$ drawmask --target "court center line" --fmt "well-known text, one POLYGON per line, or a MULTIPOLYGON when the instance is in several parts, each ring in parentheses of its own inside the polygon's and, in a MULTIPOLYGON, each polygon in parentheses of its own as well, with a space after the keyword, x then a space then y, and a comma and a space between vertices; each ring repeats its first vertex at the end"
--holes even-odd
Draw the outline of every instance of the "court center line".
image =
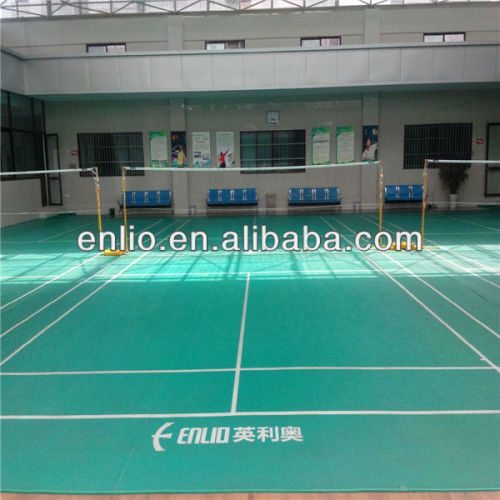
MULTIPOLYGON (((424 284, 460 311, 496 337, 500 339, 500 334, 498 333, 462 307, 451 299, 446 295, 422 278, 406 267, 398 261, 393 258, 385 252, 382 252, 384 256, 392 262, 398 265, 405 271, 418 280, 424 284)), ((377 225, 376 223, 362 216, 361 217, 365 220, 372 224, 377 225)), ((347 228, 349 226, 344 226, 347 228)), ((353 230, 350 228, 351 232, 353 230)))
MULTIPOLYGON (((430 249, 426 250, 432 254, 432 255, 436 256, 458 268, 496 287, 496 288, 500 288, 500 285, 487 279, 480 275, 443 256, 440 256, 430 249)), ((496 269, 486 266, 474 260, 460 254, 444 246, 440 245, 432 239, 426 238, 426 240, 436 245, 439 245, 444 251, 449 252, 470 261, 478 267, 490 273, 492 272, 496 274, 498 273, 496 269)), ((404 228, 394 223, 386 222, 385 225, 390 225, 397 229, 405 231, 404 228)))
POLYGON ((49 284, 58 279, 59 279, 69 273, 91 261, 99 256, 99 254, 96 254, 77 265, 47 281, 38 286, 22 295, 1 306, 0 310, 2 310, 6 307, 13 304, 26 297, 49 284))
MULTIPOLYGON (((123 269, 85 297, 76 304, 66 311, 55 320, 40 331, 23 344, 6 358, 0 362, 0 367, 10 360, 39 337, 54 325, 60 321, 78 307, 110 283, 120 275, 144 257, 148 253, 144 253, 125 267, 123 269)), ((176 229, 179 230, 191 220, 189 219, 176 229)), ((169 237, 167 236, 158 242, 157 246, 163 241, 169 237)), ((158 233, 159 234, 167 229, 171 224, 158 233)), ((122 259, 120 258, 116 260, 122 259)))
MULTIPOLYGON (((385 275, 412 298, 416 302, 452 333, 460 340, 480 357, 481 361, 484 361, 494 368, 498 372, 500 372, 500 368, 498 367, 475 347, 469 342, 459 333, 424 303, 402 284, 380 266, 363 252, 360 252, 362 256, 366 258, 373 265, 379 269, 382 270, 385 275)), ((322 217, 320 218, 331 228, 336 231, 336 229, 325 219, 322 217)), ((339 233, 345 239, 355 248, 355 244, 339 232, 339 233)), ((338 223, 339 222, 346 227, 343 223, 335 219, 338 223)))
MULTIPOLYGON (((465 371, 488 370, 495 370, 490 366, 386 366, 388 367, 380 366, 367 367, 361 366, 305 366, 301 367, 250 367, 240 368, 240 371, 246 371, 250 372, 255 371, 465 371)), ((169 369, 133 370, 108 370, 86 371, 63 371, 41 372, 0 372, 0 377, 5 376, 15 377, 62 376, 82 376, 105 375, 122 375, 167 374, 202 373, 236 372, 236 368, 208 368, 206 369, 169 369)))
POLYGON ((410 410, 406 411, 390 410, 357 410, 293 411, 265 411, 243 412, 183 413, 134 414, 85 414, 51 415, 0 415, 0 420, 102 420, 125 419, 154 419, 177 418, 211 418, 269 416, 339 416, 348 415, 373 416, 377 415, 410 416, 449 415, 483 415, 500 414, 500 410, 496 409, 484 409, 480 410, 410 410))
POLYGON ((250 279, 250 273, 247 273, 247 277, 245 289, 244 299, 241 322, 240 330, 240 334, 238 348, 237 360, 234 380, 231 410, 232 413, 236 412, 237 406, 238 395, 242 356, 244 337, 246 318, 248 298, 249 287, 250 279))
MULTIPOLYGON (((83 281, 79 281, 76 285, 64 292, 54 299, 50 301, 40 308, 0 334, 0 339, 20 326, 39 314, 52 305, 81 286, 89 281, 100 273, 114 264, 124 256, 122 256, 117 259, 112 261, 106 265, 102 267, 96 272, 84 280, 83 281)), ((148 227, 152 227, 160 222, 160 221, 158 222, 148 227)), ((97 254, 94 258, 100 255, 101 254, 97 254)), ((172 222, 168 227, 175 222, 172 222)))

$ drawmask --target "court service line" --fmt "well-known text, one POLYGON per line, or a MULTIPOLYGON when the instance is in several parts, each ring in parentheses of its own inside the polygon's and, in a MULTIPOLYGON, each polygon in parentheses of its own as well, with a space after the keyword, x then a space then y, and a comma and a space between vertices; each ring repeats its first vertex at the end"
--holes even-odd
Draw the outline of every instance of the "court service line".
MULTIPOLYGON (((436 253, 430 249, 426 250, 436 257, 450 263, 451 265, 464 271, 493 286, 500 289, 500 285, 487 279, 471 270, 464 267, 456 262, 436 253)), ((464 258, 470 261, 478 267, 491 273, 499 274, 496 269, 485 266, 480 263, 475 261, 439 244, 431 239, 427 238, 427 240, 436 245, 439 245, 441 249, 459 256, 460 258, 464 258)), ((397 229, 406 230, 402 227, 393 223, 387 222, 386 225, 390 225, 397 229)))
POLYGON ((1 310, 10 305, 15 303, 20 300, 26 297, 56 280, 60 278, 91 261, 99 256, 99 254, 96 254, 88 259, 64 272, 45 282, 31 290, 20 296, 1 306, 0 309, 1 310))
MULTIPOLYGON (((39 337, 54 325, 60 321, 78 307, 102 289, 144 257, 148 253, 143 253, 143 254, 126 266, 118 273, 112 277, 66 311, 55 320, 36 334, 14 351, 7 357, 0 362, 0 367, 10 360, 39 337)), ((182 225, 177 228, 177 230, 181 228, 191 220, 187 219, 182 225)), ((159 234, 167 229, 171 224, 158 233, 159 234)), ((158 245, 168 237, 168 236, 158 242, 158 245)), ((123 256, 118 259, 119 261, 123 256)))
MULTIPOLYGON (((79 282, 74 286, 68 290, 64 292, 54 299, 50 301, 43 306, 8 329, 0 334, 0 338, 1 338, 20 326, 28 321, 58 301, 90 280, 115 263, 123 257, 119 257, 118 259, 112 261, 106 265, 102 267, 96 272, 84 280, 79 282)), ((147 229, 157 224, 161 221, 159 221, 154 224, 145 229, 147 229)), ((94 258, 101 254, 97 254, 94 258)), ((172 222, 168 227, 175 222, 172 222)), ((112 275, 105 275, 108 276, 114 276, 112 275)))
POLYGON ((241 322, 240 330, 240 334, 238 348, 237 361, 236 365, 232 399, 231 410, 232 414, 236 412, 238 395, 242 356, 244 337, 246 318, 248 298, 249 287, 250 279, 250 273, 247 273, 247 277, 245 291, 244 299, 241 322))
MULTIPOLYGON (((239 371, 245 371, 249 372, 256 371, 465 371, 488 370, 495 370, 490 366, 384 366, 306 366, 288 367, 241 367, 239 371)), ((209 368, 205 369, 162 369, 140 370, 109 370, 87 371, 63 371, 41 372, 0 372, 0 376, 21 377, 56 376, 83 376, 106 375, 137 375, 160 374, 174 374, 236 372, 236 368, 209 368)))
MULTIPOLYGON (((460 218, 451 216, 446 214, 441 214, 437 213, 439 214, 434 214, 442 217, 446 217, 456 221, 461 222, 467 223, 475 226, 488 229, 492 231, 499 232, 500 232, 500 229, 491 227, 492 226, 488 226, 470 221, 464 218, 460 218)), ((486 234, 490 234, 492 233, 488 233, 486 234)))
POLYGON ((37 241, 37 243, 41 243, 46 242, 61 235, 65 234, 69 232, 76 231, 74 230, 84 227, 86 227, 97 224, 95 222, 91 222, 89 223, 83 224, 76 226, 64 231, 58 233, 54 235, 37 241))
MULTIPOLYGON (((487 325, 462 307, 446 295, 422 278, 406 267, 398 261, 392 258, 387 252, 383 252, 383 255, 391 261, 398 265, 405 271, 418 280, 424 284, 460 311, 496 337, 500 339, 500 334, 487 325)), ((361 216, 362 218, 375 225, 377 224, 364 217, 361 216)), ((346 225, 344 226, 353 232, 352 228, 350 228, 346 225)))
POLYGON ((365 416, 385 415, 416 416, 443 415, 479 415, 500 414, 500 410, 484 410, 409 410, 405 411, 391 410, 363 410, 299 411, 265 411, 243 412, 183 413, 131 414, 79 414, 57 415, 0 415, 0 420, 101 420, 124 419, 154 419, 177 418, 214 418, 237 417, 272 416, 342 416, 347 415, 352 416, 356 415, 365 416))
MULTIPOLYGON (((467 346, 479 356, 482 361, 484 361, 494 368, 496 371, 500 372, 500 368, 498 367, 474 346, 468 341, 450 325, 445 321, 402 284, 380 266, 372 259, 363 252, 360 252, 370 263, 379 269, 382 270, 385 275, 412 298, 416 302, 459 339, 467 346)), ((325 219, 322 217, 320 218, 331 228, 336 231, 336 229, 325 219)), ((353 242, 339 232, 354 248, 355 246, 353 242)), ((343 223, 335 219, 338 223, 339 222, 346 227, 343 223)))

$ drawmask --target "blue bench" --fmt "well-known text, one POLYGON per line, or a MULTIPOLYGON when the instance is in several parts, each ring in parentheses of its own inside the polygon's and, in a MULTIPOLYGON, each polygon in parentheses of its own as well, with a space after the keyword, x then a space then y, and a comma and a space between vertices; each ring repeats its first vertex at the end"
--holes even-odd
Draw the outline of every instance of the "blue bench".
MULTIPOLYGON (((127 208, 167 208, 171 207, 171 190, 150 190, 146 191, 138 190, 136 191, 125 191, 125 200, 127 208)), ((123 191, 118 203, 121 212, 123 208, 123 191)))
POLYGON ((321 187, 317 188, 291 188, 289 191, 289 205, 336 205, 341 203, 340 191, 338 187, 321 187))
POLYGON ((209 189, 208 191, 207 206, 247 205, 257 205, 258 203, 257 188, 247 188, 245 189, 209 189))
POLYGON ((389 185, 384 187, 385 195, 385 202, 401 202, 422 201, 423 197, 423 185, 389 185))

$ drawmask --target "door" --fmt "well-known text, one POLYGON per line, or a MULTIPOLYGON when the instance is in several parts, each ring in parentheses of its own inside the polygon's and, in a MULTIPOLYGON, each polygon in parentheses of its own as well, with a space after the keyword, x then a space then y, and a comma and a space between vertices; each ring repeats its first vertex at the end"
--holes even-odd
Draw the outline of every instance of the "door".
POLYGON ((487 154, 486 159, 491 160, 498 160, 499 163, 494 165, 486 165, 485 180, 485 196, 498 196, 500 195, 500 123, 488 123, 487 142, 487 154))
MULTIPOLYGON (((47 170, 59 170, 60 168, 58 138, 58 134, 50 134, 46 136, 47 170)), ((48 174, 48 185, 49 205, 62 205, 63 203, 62 197, 61 174, 59 173, 55 173, 53 174, 48 174)))

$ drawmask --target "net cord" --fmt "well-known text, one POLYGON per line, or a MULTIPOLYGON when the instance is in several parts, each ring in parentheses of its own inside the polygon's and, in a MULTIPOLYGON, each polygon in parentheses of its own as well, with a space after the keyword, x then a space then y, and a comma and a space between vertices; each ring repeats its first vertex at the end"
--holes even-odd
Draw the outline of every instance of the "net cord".
POLYGON ((12 176, 33 175, 44 175, 51 174, 53 175, 61 173, 80 172, 92 172, 96 167, 91 168, 82 168, 68 169, 46 170, 23 171, 5 172, 0 172, 0 176, 12 176))

